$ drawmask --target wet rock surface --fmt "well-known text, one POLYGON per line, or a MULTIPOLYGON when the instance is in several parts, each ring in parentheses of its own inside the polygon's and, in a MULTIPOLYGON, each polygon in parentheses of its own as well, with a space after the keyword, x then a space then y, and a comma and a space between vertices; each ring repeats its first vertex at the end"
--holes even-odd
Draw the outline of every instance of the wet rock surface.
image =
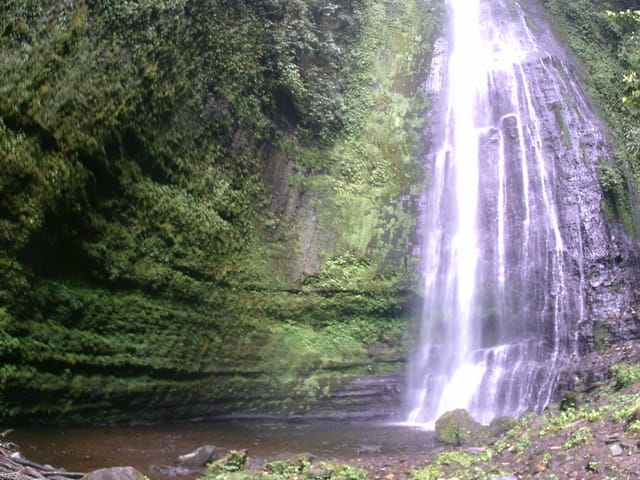
POLYGON ((369 420, 399 420, 403 419, 402 403, 405 384, 405 374, 398 374, 367 376, 361 376, 347 383, 331 395, 330 399, 308 413, 299 416, 306 418, 344 420, 364 419, 369 420))
POLYGON ((204 466, 211 458, 215 451, 216 451, 216 447, 213 445, 206 445, 196 449, 192 452, 178 457, 178 466, 186 469, 204 466))
POLYGON ((87 474, 83 479, 86 480, 144 480, 145 478, 144 474, 132 467, 110 467, 96 470, 87 474))

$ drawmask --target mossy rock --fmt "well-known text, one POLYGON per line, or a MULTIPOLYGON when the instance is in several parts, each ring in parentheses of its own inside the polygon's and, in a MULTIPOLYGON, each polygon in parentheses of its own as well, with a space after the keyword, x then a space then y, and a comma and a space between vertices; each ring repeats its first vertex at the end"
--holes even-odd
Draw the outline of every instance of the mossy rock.
POLYGON ((207 470, 207 476, 214 474, 236 472, 244 470, 247 458, 247 450, 231 450, 228 454, 210 464, 207 470))
POLYGON ((517 425, 517 420, 512 417, 506 416, 502 417, 499 417, 492 420, 488 427, 488 434, 492 437, 498 437, 502 435, 513 428, 517 425))
POLYGON ((310 454, 303 454, 284 460, 277 460, 271 461, 266 464, 266 470, 270 473, 276 475, 280 475, 288 478, 298 476, 302 473, 310 468, 313 458, 310 454))
POLYGON ((594 348, 598 353, 602 353, 609 349, 611 345, 611 336, 607 322, 597 321, 593 325, 593 336, 594 348))
POLYGON ((478 422, 464 409, 457 409, 445 413, 436 421, 435 428, 437 440, 443 443, 453 445, 467 445, 484 443, 486 441, 488 434, 487 428, 478 422))
POLYGON ((633 423, 638 422, 640 422, 640 406, 632 411, 631 412, 627 420, 627 426, 629 426, 633 423))
POLYGON ((572 391, 567 391, 562 394, 562 396, 559 407, 560 411, 575 410, 580 403, 580 396, 578 392, 572 391))

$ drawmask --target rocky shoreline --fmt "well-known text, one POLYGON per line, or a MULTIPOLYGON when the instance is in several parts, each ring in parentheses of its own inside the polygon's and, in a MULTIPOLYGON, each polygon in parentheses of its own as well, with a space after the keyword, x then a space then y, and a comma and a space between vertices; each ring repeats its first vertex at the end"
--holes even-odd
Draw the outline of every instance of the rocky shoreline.
POLYGON ((640 478, 640 355, 633 349, 617 346, 610 349, 610 358, 625 357, 625 362, 612 365, 606 378, 564 393, 560 402, 550 406, 541 414, 526 414, 517 419, 500 419, 488 427, 478 425, 464 410, 446 414, 436 423, 438 443, 412 452, 399 450, 394 452, 372 445, 354 448, 352 454, 333 457, 313 453, 297 454, 283 453, 272 458, 266 458, 243 449, 231 450, 211 445, 205 445, 177 458, 172 465, 155 465, 150 467, 148 477, 133 467, 106 468, 87 473, 75 472, 36 463, 20 454, 18 446, 4 441, 0 445, 0 480, 143 480, 150 477, 156 480, 174 478, 210 480, 399 480, 521 480, 525 479, 560 480, 623 480, 640 478))

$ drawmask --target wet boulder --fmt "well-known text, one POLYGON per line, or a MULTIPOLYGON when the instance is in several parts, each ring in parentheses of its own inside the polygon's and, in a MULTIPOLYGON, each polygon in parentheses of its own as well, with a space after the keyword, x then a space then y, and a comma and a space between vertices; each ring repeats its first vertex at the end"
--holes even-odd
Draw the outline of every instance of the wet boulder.
POLYGON ((145 478, 144 474, 132 467, 128 466, 129 467, 118 467, 104 468, 93 471, 84 476, 82 480, 144 480, 145 478))
POLYGON ((211 458, 216 448, 214 445, 205 445, 198 448, 192 452, 182 455, 178 457, 178 463, 180 467, 189 469, 204 466, 211 458))
POLYGON ((462 445, 479 444, 484 442, 487 436, 487 428, 478 422, 464 409, 457 409, 445 413, 437 419, 435 426, 436 438, 440 442, 452 445, 462 445))

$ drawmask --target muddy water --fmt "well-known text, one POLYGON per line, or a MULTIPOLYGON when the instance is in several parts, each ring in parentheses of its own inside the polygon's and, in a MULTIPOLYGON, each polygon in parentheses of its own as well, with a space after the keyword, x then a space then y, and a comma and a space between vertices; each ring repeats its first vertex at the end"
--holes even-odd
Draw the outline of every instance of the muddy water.
POLYGON ((435 442, 433 433, 404 426, 367 423, 284 423, 278 422, 229 421, 210 423, 145 427, 59 428, 17 429, 6 439, 17 444, 24 455, 33 461, 82 472, 109 466, 130 465, 153 477, 157 477, 150 465, 175 465, 177 456, 189 452, 202 445, 211 444, 230 449, 247 448, 250 455, 271 459, 291 454, 309 453, 319 458, 346 461, 370 458, 413 458, 433 448, 435 442))

